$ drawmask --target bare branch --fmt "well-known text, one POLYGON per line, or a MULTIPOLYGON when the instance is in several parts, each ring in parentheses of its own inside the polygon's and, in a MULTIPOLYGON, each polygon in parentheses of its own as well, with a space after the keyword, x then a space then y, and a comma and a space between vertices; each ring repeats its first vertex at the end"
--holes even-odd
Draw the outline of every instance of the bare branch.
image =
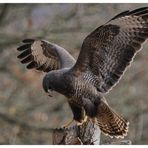
POLYGON ((14 124, 20 126, 20 127, 25 129, 38 131, 41 132, 39 131, 46 132, 51 132, 54 130, 52 128, 44 127, 39 127, 31 125, 30 124, 25 122, 25 121, 20 120, 15 117, 13 117, 7 114, 3 113, 0 112, 0 118, 7 122, 11 124, 14 124))

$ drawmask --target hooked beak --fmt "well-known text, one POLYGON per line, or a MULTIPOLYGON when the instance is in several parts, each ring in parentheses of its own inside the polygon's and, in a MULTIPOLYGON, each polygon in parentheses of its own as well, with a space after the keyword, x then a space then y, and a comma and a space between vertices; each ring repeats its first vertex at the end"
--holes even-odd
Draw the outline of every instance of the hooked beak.
POLYGON ((43 79, 43 83, 42 83, 44 91, 46 92, 49 97, 52 97, 52 91, 53 91, 49 85, 48 86, 49 82, 48 75, 46 73, 46 75, 43 79))
POLYGON ((52 94, 52 90, 50 89, 46 90, 48 91, 48 95, 49 97, 53 97, 52 94))

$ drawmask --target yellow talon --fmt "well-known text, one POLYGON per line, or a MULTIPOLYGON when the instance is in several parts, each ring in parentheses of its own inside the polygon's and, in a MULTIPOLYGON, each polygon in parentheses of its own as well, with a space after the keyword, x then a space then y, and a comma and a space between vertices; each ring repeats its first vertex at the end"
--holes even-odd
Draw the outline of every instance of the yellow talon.
POLYGON ((82 125, 86 122, 87 122, 88 118, 88 116, 85 116, 84 120, 81 121, 83 122, 77 122, 77 126, 81 126, 82 125))
POLYGON ((76 121, 73 119, 62 126, 62 128, 67 128, 75 121, 77 125, 78 126, 80 126, 86 122, 87 122, 88 118, 88 116, 85 116, 84 120, 81 121, 83 122, 80 122, 76 121))
POLYGON ((72 120, 66 123, 61 127, 64 128, 68 128, 68 126, 70 126, 74 121, 74 119, 72 119, 72 120))
POLYGON ((83 121, 84 123, 87 122, 88 118, 88 116, 85 116, 84 120, 83 121))

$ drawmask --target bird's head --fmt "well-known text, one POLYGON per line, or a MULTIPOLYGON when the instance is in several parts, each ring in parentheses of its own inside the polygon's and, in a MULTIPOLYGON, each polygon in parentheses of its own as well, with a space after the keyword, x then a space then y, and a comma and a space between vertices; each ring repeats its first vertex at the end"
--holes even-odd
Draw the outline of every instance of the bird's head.
POLYGON ((52 71, 48 73, 47 73, 43 79, 43 87, 45 92, 49 94, 48 95, 52 97, 52 91, 56 91, 60 93, 62 93, 62 92, 64 88, 64 81, 63 83, 62 78, 61 73, 60 73, 57 71, 52 71))

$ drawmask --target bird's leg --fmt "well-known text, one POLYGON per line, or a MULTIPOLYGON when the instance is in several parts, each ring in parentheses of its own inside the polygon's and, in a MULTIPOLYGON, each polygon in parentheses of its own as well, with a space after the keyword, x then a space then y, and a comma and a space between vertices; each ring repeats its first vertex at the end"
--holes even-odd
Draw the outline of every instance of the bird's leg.
POLYGON ((77 126, 81 126, 82 125, 86 122, 87 122, 88 118, 88 116, 84 116, 86 117, 80 122, 77 121, 73 119, 62 126, 62 128, 68 128, 68 126, 69 126, 74 122, 76 122, 77 126))
POLYGON ((71 120, 68 122, 66 122, 63 126, 62 124, 62 128, 66 128, 72 124, 75 120, 73 119, 71 120))
POLYGON ((82 125, 86 122, 87 122, 88 118, 89 117, 85 115, 85 118, 81 121, 83 122, 77 122, 77 126, 81 126, 82 125))

